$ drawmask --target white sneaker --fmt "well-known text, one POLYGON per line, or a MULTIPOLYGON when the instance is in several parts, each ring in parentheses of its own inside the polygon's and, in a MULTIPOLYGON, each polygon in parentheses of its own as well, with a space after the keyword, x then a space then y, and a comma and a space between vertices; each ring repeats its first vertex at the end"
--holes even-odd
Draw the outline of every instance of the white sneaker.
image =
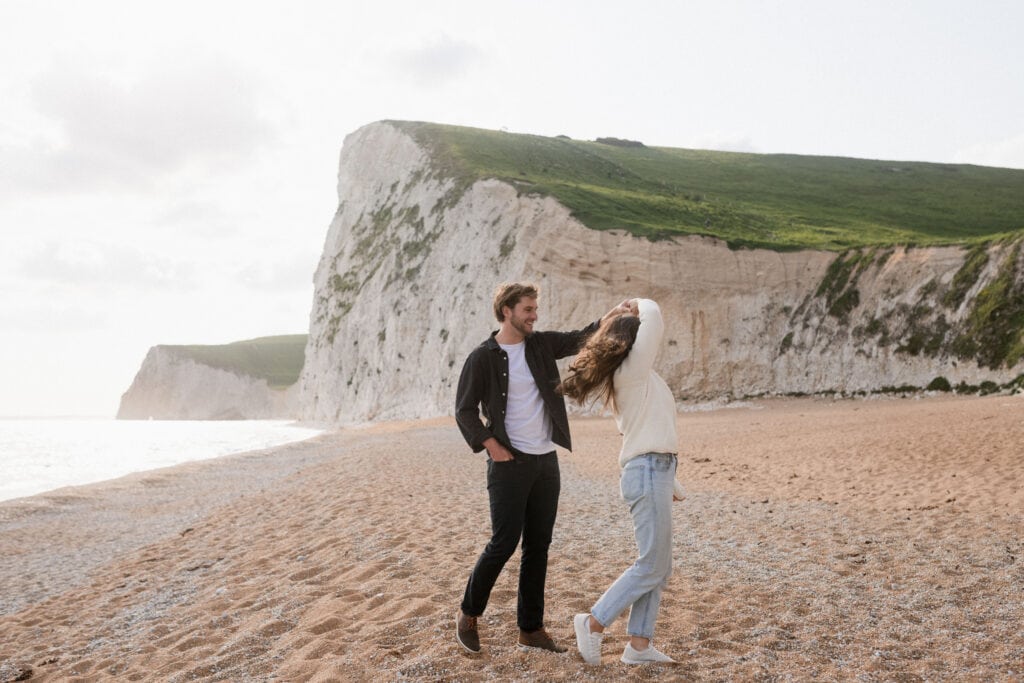
POLYGON ((587 664, 598 665, 601 663, 601 645, 603 637, 603 633, 595 633, 590 631, 588 620, 590 615, 586 613, 575 615, 573 622, 578 649, 582 657, 587 664))
POLYGON ((621 658, 622 662, 627 664, 636 665, 651 663, 677 663, 672 658, 659 651, 652 644, 643 650, 635 650, 628 642, 621 658))

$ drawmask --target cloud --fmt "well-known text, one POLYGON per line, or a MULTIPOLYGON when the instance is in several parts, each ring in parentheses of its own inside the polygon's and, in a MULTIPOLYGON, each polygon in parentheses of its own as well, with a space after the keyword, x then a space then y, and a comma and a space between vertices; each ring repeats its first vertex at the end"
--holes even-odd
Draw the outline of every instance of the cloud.
POLYGON ((440 86, 454 80, 468 72, 484 60, 484 52, 474 44, 441 34, 431 39, 428 43, 412 48, 399 49, 392 52, 387 61, 394 70, 404 79, 414 83, 426 86, 440 86))
POLYGON ((193 266, 161 256, 121 246, 100 244, 95 242, 70 240, 60 242, 52 241, 35 250, 21 261, 16 270, 21 277, 53 284, 100 286, 123 286, 135 288, 155 287, 164 288, 172 287, 177 290, 189 289, 195 286, 195 270, 193 266))
POLYGON ((80 306, 68 305, 63 303, 40 301, 38 306, 31 307, 21 306, 8 309, 0 305, 0 313, 3 317, 4 321, 0 334, 18 338, 24 334, 38 334, 51 335, 57 330, 64 335, 100 330, 107 327, 109 320, 105 313, 85 309, 80 306))
POLYGON ((1024 133, 1001 140, 974 145, 957 151, 954 155, 954 160, 959 163, 966 163, 998 167, 1024 169, 1024 133))
POLYGON ((283 262, 278 261, 272 262, 264 261, 250 263, 236 272, 236 278, 246 289, 264 292, 299 291, 308 290, 312 298, 312 282, 319 254, 311 252, 297 255, 283 262))
POLYGON ((220 60, 208 59, 201 61, 166 63, 128 79, 93 72, 69 60, 57 64, 40 74, 31 85, 31 104, 50 133, 19 145, 8 140, 0 149, 0 181, 12 188, 44 192, 87 191, 101 186, 154 188, 168 174, 193 166, 210 167, 238 164, 275 138, 273 129, 259 114, 257 84, 249 72, 220 60))
POLYGON ((152 223, 154 227, 164 230, 173 230, 208 242, 214 240, 235 240, 242 231, 238 226, 237 217, 233 215, 220 204, 211 199, 185 199, 176 201, 161 209, 156 210, 152 223))
POLYGON ((732 133, 716 131, 699 136, 691 141, 690 146, 695 149, 702 149, 734 152, 757 153, 758 149, 747 134, 732 132, 732 133))

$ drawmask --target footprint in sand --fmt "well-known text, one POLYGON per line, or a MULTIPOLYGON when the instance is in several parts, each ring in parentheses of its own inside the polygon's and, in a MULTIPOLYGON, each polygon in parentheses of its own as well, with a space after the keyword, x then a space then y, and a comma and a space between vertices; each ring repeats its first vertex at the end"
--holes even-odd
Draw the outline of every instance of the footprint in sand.
POLYGON ((267 624, 258 630, 258 634, 263 637, 275 637, 292 630, 292 625, 286 622, 280 620, 276 620, 267 624))
POLYGON ((310 567, 310 568, 296 572, 287 577, 292 581, 303 581, 318 575, 324 570, 323 567, 310 567))
POLYGON ((202 638, 193 637, 180 642, 173 649, 179 652, 184 652, 206 644, 207 644, 207 640, 202 638))
POLYGON ((317 635, 322 635, 331 631, 336 630, 343 624, 342 620, 336 617, 331 617, 306 630, 310 633, 317 635))

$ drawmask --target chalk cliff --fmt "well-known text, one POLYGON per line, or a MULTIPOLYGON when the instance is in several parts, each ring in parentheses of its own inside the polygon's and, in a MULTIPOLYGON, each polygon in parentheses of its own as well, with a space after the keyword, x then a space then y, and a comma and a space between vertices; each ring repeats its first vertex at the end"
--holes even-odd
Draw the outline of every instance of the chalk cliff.
MULTIPOLYGON (((241 368, 211 361, 203 362, 203 355, 195 350, 214 350, 219 360, 227 353, 237 353, 235 345, 188 347, 157 345, 149 350, 132 384, 122 397, 117 415, 118 419, 228 420, 247 419, 295 419, 298 414, 298 385, 294 381, 298 373, 298 366, 293 372, 290 385, 282 386, 269 383, 267 378, 241 368)), ((298 335, 279 339, 299 339, 304 344, 305 336, 298 335)), ((301 352, 297 363, 301 367, 301 352)), ((250 351, 253 344, 247 343, 250 351)))
POLYGON ((957 247, 874 250, 848 252, 733 250, 713 238, 691 237, 654 241, 617 231, 590 230, 553 198, 525 194, 508 182, 482 179, 467 186, 451 176, 400 126, 385 122, 367 125, 347 137, 341 150, 338 183, 339 202, 316 273, 305 364, 299 382, 301 416, 307 420, 344 422, 451 415, 458 376, 465 356, 497 326, 490 311, 493 287, 506 280, 531 280, 541 285, 540 329, 567 329, 584 325, 628 295, 659 300, 667 320, 665 343, 657 368, 681 400, 782 393, 857 392, 902 385, 925 386, 939 376, 955 384, 1006 383, 1024 372, 1013 337, 1010 354, 992 360, 979 350, 977 338, 986 313, 978 308, 999 281, 1019 296, 1024 287, 1024 259, 1019 238, 972 251, 957 247))

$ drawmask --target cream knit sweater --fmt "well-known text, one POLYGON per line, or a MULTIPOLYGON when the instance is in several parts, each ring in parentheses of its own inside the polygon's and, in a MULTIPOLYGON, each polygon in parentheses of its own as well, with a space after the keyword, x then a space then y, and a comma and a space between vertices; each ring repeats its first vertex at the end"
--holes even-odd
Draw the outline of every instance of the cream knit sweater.
MULTIPOLYGON (((635 343, 625 359, 616 371, 613 378, 616 410, 616 422, 623 439, 619 460, 620 467, 639 455, 652 452, 677 454, 676 409, 675 398, 665 381, 652 369, 659 350, 664 330, 664 323, 658 303, 648 299, 638 299, 638 311, 640 322, 635 343)), ((675 483, 675 495, 681 498, 684 492, 678 479, 675 483)))

